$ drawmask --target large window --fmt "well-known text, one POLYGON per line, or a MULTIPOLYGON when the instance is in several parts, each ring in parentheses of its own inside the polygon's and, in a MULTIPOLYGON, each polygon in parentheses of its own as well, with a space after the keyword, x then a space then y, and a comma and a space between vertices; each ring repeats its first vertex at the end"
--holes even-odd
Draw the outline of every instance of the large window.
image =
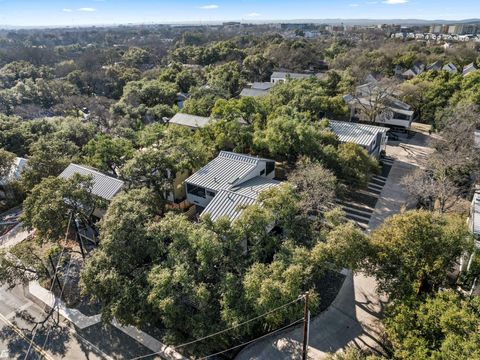
POLYGON ((206 193, 204 188, 200 187, 187 183, 187 192, 192 195, 204 198, 206 198, 206 193))
POLYGON ((410 120, 410 116, 403 114, 395 112, 394 114, 394 118, 397 119, 401 120, 405 120, 409 121, 410 120))
POLYGON ((269 162, 266 162, 266 174, 268 175, 272 172, 274 171, 275 167, 275 162, 271 161, 267 161, 269 162))

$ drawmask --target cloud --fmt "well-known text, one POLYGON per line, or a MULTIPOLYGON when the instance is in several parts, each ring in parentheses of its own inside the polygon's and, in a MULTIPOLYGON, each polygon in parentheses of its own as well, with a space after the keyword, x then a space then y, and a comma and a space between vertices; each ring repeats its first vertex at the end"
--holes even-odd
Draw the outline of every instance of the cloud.
POLYGON ((68 8, 65 8, 61 10, 64 12, 73 12, 73 10, 68 8))
POLYGON ((383 3, 392 5, 403 4, 407 3, 409 1, 407 0, 387 0, 383 1, 383 3))
POLYGON ((87 7, 84 7, 77 9, 77 11, 82 12, 96 12, 96 9, 95 8, 87 7))
POLYGON ((209 10, 218 9, 219 7, 218 5, 214 4, 210 4, 208 5, 200 6, 200 9, 209 10))
POLYGON ((349 4, 350 7, 358 7, 361 5, 354 3, 353 4, 349 4))
POLYGON ((261 16, 261 14, 254 12, 247 14, 248 17, 257 17, 261 16))

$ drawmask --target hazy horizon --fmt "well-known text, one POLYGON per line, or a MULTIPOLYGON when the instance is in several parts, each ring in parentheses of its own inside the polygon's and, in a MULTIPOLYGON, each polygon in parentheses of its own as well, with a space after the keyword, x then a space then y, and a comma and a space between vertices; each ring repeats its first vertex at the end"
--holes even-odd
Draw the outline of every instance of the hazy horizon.
POLYGON ((0 26, 21 27, 116 25, 127 24, 140 24, 209 23, 227 21, 262 22, 327 19, 364 20, 433 20, 460 21, 480 15, 480 0, 466 0, 451 6, 451 2, 444 0, 394 0, 372 1, 338 0, 334 2, 325 0, 298 0, 294 1, 284 0, 250 0, 230 1, 226 0, 210 1, 188 0, 177 2, 170 0, 163 1, 145 0, 130 1, 126 0, 47 0, 43 1, 25 0, 0 0, 0 26))

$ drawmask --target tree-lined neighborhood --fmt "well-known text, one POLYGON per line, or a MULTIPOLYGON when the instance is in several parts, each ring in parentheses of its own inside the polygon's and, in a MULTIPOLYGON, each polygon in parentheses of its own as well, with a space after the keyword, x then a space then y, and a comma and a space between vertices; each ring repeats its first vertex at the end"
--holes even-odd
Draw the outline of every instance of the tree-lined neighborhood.
POLYGON ((480 26, 452 28, 459 33, 474 29, 469 41, 434 39, 407 35, 425 30, 426 25, 403 26, 387 25, 257 24, 231 22, 218 25, 144 25, 0 30, 0 300, 0 358, 139 359, 480 359, 478 239, 480 235, 480 42, 480 26))

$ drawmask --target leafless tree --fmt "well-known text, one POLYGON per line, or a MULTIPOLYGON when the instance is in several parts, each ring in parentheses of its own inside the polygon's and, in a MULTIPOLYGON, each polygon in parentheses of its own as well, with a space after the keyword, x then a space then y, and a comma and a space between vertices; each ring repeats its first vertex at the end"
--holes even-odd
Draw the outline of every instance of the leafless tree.
POLYGON ((468 194, 478 176, 480 169, 480 155, 478 149, 475 145, 474 132, 480 124, 480 113, 477 106, 472 105, 461 105, 444 110, 437 118, 437 122, 440 128, 439 137, 432 140, 431 144, 435 151, 424 160, 420 169, 416 170, 413 174, 406 177, 403 182, 411 196, 428 209, 443 212, 448 211, 463 195, 468 194))
POLYGON ((353 104, 358 111, 357 113, 361 121, 373 123, 377 121, 384 121, 392 117, 392 113, 389 106, 392 104, 394 94, 398 92, 398 80, 391 78, 384 78, 379 81, 370 83, 357 87, 354 97, 353 104))

